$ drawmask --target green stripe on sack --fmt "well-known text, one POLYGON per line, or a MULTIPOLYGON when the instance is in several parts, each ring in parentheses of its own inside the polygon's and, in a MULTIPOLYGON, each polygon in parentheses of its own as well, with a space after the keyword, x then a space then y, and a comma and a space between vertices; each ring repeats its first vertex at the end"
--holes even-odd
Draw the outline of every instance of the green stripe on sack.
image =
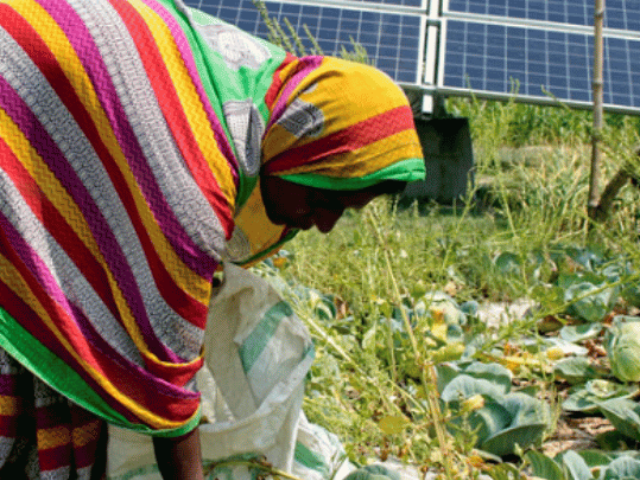
POLYGON ((240 348, 239 352, 242 364, 245 372, 249 372, 273 336, 283 318, 293 315, 293 311, 289 305, 285 302, 281 301, 268 310, 258 325, 244 341, 240 348))
POLYGON ((322 474, 323 477, 327 477, 330 472, 328 467, 323 457, 317 453, 311 450, 303 444, 297 441, 294 454, 294 461, 308 469, 316 471, 322 474))

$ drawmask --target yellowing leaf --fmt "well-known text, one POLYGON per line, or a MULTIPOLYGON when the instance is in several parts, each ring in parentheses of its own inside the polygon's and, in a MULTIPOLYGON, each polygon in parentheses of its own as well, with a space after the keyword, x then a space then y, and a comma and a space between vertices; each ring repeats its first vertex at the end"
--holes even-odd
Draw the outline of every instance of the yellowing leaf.
POLYGON ((443 308, 433 307, 431 307, 430 310, 432 314, 432 317, 435 323, 440 324, 440 325, 445 327, 445 331, 446 329, 446 325, 444 325, 445 321, 445 312, 443 308))
POLYGON ((512 371, 512 372, 517 373, 522 367, 526 367, 534 369, 540 369, 542 365, 540 361, 531 354, 525 351, 522 355, 515 355, 505 356, 501 363, 503 363, 505 367, 512 371))
MULTIPOLYGON (((440 363, 450 361, 454 361, 460 359, 463 354, 465 350, 465 345, 460 342, 454 342, 446 345, 440 348, 433 353, 431 360, 435 363, 440 363)), ((446 328, 445 330, 445 336, 446 334, 446 328)))
POLYGON ((455 282, 451 281, 450 281, 445 285, 444 289, 445 293, 446 293, 452 297, 453 297, 457 294, 458 288, 455 282))
POLYGON ((447 338, 447 325, 443 323, 440 323, 432 327, 431 331, 432 335, 439 339, 444 340, 448 339, 447 338))
POLYGON ((480 455, 470 455, 467 459, 467 461, 472 468, 479 469, 483 467, 484 467, 485 463, 482 457, 478 456, 480 455))
POLYGON ((546 353, 547 358, 551 360, 558 360, 564 358, 565 355, 563 349, 557 346, 556 346, 548 348, 545 353, 546 353))
POLYGON ((378 424, 382 432, 388 435, 393 435, 401 433, 409 422, 404 416, 386 416, 381 419, 378 424))
POLYGON ((485 404, 484 397, 480 394, 476 394, 467 399, 463 401, 461 406, 463 412, 469 412, 483 408, 485 404))
POLYGON ((272 260, 274 266, 279 269, 282 269, 287 262, 287 258, 283 257, 277 257, 272 260))

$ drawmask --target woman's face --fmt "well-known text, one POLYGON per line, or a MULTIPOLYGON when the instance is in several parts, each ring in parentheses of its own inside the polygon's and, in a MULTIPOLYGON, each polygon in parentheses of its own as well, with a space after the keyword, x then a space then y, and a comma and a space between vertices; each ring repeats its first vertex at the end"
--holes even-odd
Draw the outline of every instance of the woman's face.
POLYGON ((267 215, 272 223, 279 225, 286 225, 292 228, 307 230, 314 226, 324 233, 329 232, 347 208, 361 209, 379 194, 363 191, 335 191, 315 188, 297 184, 282 179, 276 176, 266 176, 261 178, 261 191, 267 215))

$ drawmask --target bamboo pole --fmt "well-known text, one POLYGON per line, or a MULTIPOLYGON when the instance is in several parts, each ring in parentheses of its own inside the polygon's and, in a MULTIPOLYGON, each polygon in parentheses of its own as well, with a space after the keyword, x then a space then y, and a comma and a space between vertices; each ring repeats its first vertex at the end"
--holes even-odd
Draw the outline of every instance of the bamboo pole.
POLYGON ((589 189, 588 210, 590 219, 595 219, 597 214, 599 203, 599 195, 600 173, 601 154, 600 143, 602 139, 603 109, 603 23, 605 4, 605 0, 595 0, 594 25, 594 61, 593 82, 592 86, 593 90, 593 122, 592 147, 590 181, 589 189))

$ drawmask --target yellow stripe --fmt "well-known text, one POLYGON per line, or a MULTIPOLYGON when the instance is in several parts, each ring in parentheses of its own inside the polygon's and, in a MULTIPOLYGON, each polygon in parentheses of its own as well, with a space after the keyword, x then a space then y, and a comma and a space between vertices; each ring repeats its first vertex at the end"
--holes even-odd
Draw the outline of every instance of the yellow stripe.
POLYGON ((0 395, 0 416, 16 416, 20 411, 20 403, 18 398, 12 396, 4 395, 0 395))
POLYGON ((71 440, 71 436, 68 427, 64 426, 58 426, 46 429, 37 429, 37 444, 39 450, 43 450, 50 449, 69 444, 71 440))
MULTIPOLYGON (((6 2, 19 12, 35 29, 53 53, 89 114, 110 154, 115 160, 126 181, 128 189, 132 192, 137 210, 157 252, 175 283, 183 290, 190 293, 199 303, 208 304, 210 295, 210 283, 189 269, 175 252, 162 232, 140 190, 123 153, 111 128, 110 123, 101 106, 90 79, 63 31, 41 6, 32 0, 10 0, 6 2)), ((139 347, 144 344, 138 343, 142 337, 138 334, 134 339, 139 347)), ((126 323, 128 329, 133 329, 133 324, 126 323)))
POLYGON ((107 277, 114 300, 129 334, 139 350, 150 361, 169 367, 176 367, 173 363, 161 361, 147 349, 138 326, 125 299, 119 286, 93 238, 77 205, 58 181, 38 154, 4 110, 0 109, 0 135, 17 157, 24 160, 23 165, 31 176, 36 182, 47 198, 51 200, 70 225, 102 267, 107 277))
POLYGON ((75 202, 53 174, 43 160, 7 114, 0 108, 0 121, 2 137, 23 165, 45 195, 54 205, 103 268, 107 276, 112 293, 119 312, 128 331, 137 347, 145 349, 145 343, 128 305, 104 258, 91 233, 80 210, 75 202))
MULTIPOLYGON (((3 271, 3 279, 11 290, 35 311, 38 316, 53 333, 56 339, 65 349, 81 366, 106 392, 143 421, 156 429, 173 429, 183 426, 186 422, 180 422, 170 421, 153 413, 128 397, 122 394, 107 378, 102 375, 80 356, 76 350, 62 334, 50 317, 45 309, 32 292, 19 272, 10 261, 0 254, 0 271, 3 271)), ((199 414, 197 411, 189 420, 199 414)))
MULTIPOLYGON (((265 163, 292 147, 300 147, 339 132, 398 107, 407 106, 407 99, 400 87, 390 84, 389 78, 383 73, 369 66, 355 63, 329 57, 325 57, 321 65, 304 79, 289 96, 288 102, 298 99, 314 106, 322 112, 324 127, 319 137, 310 136, 296 137, 277 124, 268 132, 263 145, 263 156, 265 163), (384 102, 380 101, 380 95, 371 95, 369 91, 384 92, 384 102), (349 102, 335 101, 334 98, 348 98, 349 102), (345 112, 345 105, 351 105, 351 109, 345 112), (314 84, 316 88, 308 88, 314 84), (368 88, 361 88, 364 84, 368 88)), ((298 64, 294 63, 286 69, 293 69, 298 64)))
POLYGON ((166 23, 154 11, 140 0, 131 1, 131 4, 145 21, 154 39, 166 66, 194 136, 229 205, 235 205, 236 188, 228 167, 228 162, 217 147, 211 125, 189 72, 185 65, 180 52, 166 23))
POLYGON ((95 420, 80 427, 74 428, 71 435, 73 444, 76 448, 84 446, 93 441, 97 440, 100 434, 103 424, 101 420, 95 420))

